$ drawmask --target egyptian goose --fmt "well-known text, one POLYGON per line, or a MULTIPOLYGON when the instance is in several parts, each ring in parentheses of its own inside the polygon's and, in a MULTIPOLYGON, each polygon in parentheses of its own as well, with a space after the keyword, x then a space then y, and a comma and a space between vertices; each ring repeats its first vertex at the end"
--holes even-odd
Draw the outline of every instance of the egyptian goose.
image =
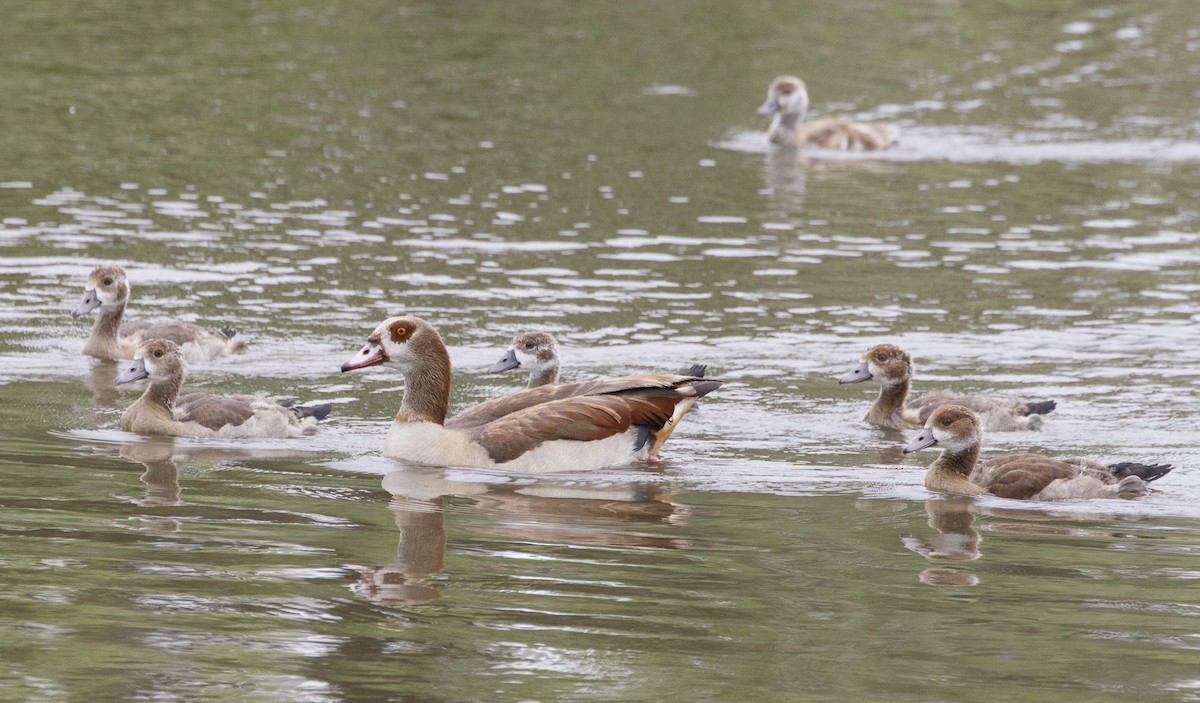
POLYGON ((481 403, 447 420, 452 371, 447 351, 439 332, 426 321, 409 315, 386 319, 369 335, 366 345, 340 368, 343 372, 382 364, 399 370, 406 379, 401 405, 384 443, 383 455, 422 464, 498 468, 527 472, 558 470, 589 470, 652 458, 681 418, 699 398, 718 388, 723 381, 672 375, 642 375, 571 384, 552 384, 524 390, 481 403))
POLYGON ((935 391, 913 400, 907 400, 914 369, 911 357, 906 350, 892 344, 881 344, 870 348, 861 356, 859 365, 839 379, 839 384, 856 383, 871 380, 881 385, 879 395, 863 420, 871 424, 893 430, 918 429, 936 408, 949 404, 964 405, 980 415, 984 429, 990 431, 1036 430, 1042 428, 1042 416, 1056 409, 1056 400, 1028 402, 1010 399, 960 395, 947 391, 935 391))
MULTIPOLYGON (((517 334, 500 360, 489 369, 487 373, 499 373, 515 369, 527 369, 529 373, 527 388, 533 388, 558 382, 560 366, 557 341, 550 333, 536 331, 530 331, 517 334)), ((694 364, 684 372, 684 376, 703 378, 708 369, 706 365, 694 364)))
POLYGON ((121 323, 131 290, 124 269, 115 265, 103 265, 95 268, 89 275, 82 302, 71 314, 77 317, 99 309, 90 335, 80 353, 103 359, 118 360, 133 358, 141 342, 151 339, 168 339, 181 346, 186 361, 208 361, 221 355, 244 351, 246 346, 243 341, 233 339, 236 329, 210 330, 189 322, 153 322, 121 323))
POLYGON ((284 438, 313 434, 316 430, 317 421, 329 415, 330 405, 295 407, 266 397, 246 395, 219 396, 202 393, 180 394, 184 381, 186 363, 180 346, 173 341, 156 339, 141 343, 134 358, 114 380, 117 385, 148 378, 150 382, 142 396, 122 413, 121 430, 142 434, 199 437, 244 438, 284 438))
POLYGON ((905 454, 931 447, 940 447, 943 453, 929 466, 925 479, 925 487, 932 491, 960 495, 992 495, 1005 498, 1039 500, 1057 500, 1095 498, 1133 498, 1147 493, 1146 484, 1164 476, 1173 469, 1171 465, 1126 462, 1106 465, 1098 461, 1081 458, 1058 459, 1031 453, 1001 455, 978 462, 982 440, 981 419, 967 407, 948 405, 937 409, 929 417, 920 433, 903 448, 905 454))
POLYGON ((787 147, 815 147, 836 150, 871 151, 888 149, 897 142, 898 130, 890 124, 873 122, 865 123, 836 118, 821 118, 808 122, 804 121, 808 109, 809 99, 804 81, 792 76, 779 76, 769 86, 767 99, 758 110, 759 115, 773 118, 767 134, 770 143, 787 147))

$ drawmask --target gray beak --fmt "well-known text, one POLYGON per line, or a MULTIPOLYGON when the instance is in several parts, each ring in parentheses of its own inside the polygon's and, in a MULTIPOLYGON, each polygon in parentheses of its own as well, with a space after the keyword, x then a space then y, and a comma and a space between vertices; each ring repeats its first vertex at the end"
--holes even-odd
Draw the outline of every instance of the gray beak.
POLYGON ((757 112, 760 116, 767 117, 771 116, 780 111, 780 106, 776 97, 771 96, 758 108, 757 112))
POLYGON ((144 359, 139 358, 131 362, 125 367, 124 371, 115 378, 113 382, 118 385, 143 379, 149 376, 144 359))
POLYGON ((520 363, 517 359, 513 350, 509 349, 501 359, 488 370, 489 373, 498 373, 521 367, 520 363))
POLYGON ((851 371, 844 375, 838 380, 839 384, 856 383, 866 381, 871 379, 872 375, 869 370, 869 366, 867 361, 862 361, 851 371))
POLYGON ((85 289, 85 294, 82 301, 78 307, 72 312, 72 316, 77 317, 88 313, 96 309, 101 304, 95 289, 85 289))
POLYGON ((907 444, 903 449, 903 453, 907 454, 931 447, 937 444, 937 440, 933 437, 933 432, 931 428, 923 428, 916 437, 907 444))

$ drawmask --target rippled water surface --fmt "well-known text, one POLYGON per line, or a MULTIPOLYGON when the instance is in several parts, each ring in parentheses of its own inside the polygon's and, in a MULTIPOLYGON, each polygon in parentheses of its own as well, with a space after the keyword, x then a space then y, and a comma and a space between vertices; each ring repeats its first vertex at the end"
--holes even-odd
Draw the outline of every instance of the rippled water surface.
POLYGON ((125 3, 28 3, 7 8, 0 33, 0 458, 0 698, 7 700, 471 701, 804 700, 1200 700, 1200 274, 1200 138, 1196 109, 1200 31, 1189 3, 650 3, 239 3, 216 1, 133 9, 125 3), (405 467, 379 454, 404 383, 389 369, 337 373, 381 318, 402 312, 430 319, 446 337, 456 372, 452 410, 521 387, 523 378, 485 374, 516 331, 540 327, 558 336, 567 379, 707 365, 728 383, 686 419, 657 465, 547 475, 405 467), (835 383, 869 344, 902 343, 917 358, 917 385, 1059 401, 1041 433, 994 433, 988 448, 1173 463, 1177 468, 1141 500, 1048 504, 944 499, 921 486, 929 452, 903 457, 904 436, 861 423, 874 389, 835 383), (236 327, 251 347, 245 355, 190 366, 189 388, 331 401, 335 410, 314 438, 249 442, 152 439, 120 432, 117 418, 141 389, 111 385, 117 366, 78 355, 90 321, 70 318, 90 269, 102 261, 123 263, 134 287, 129 319, 175 318, 236 327), (769 153, 754 109, 776 73, 803 75, 816 113, 890 120, 901 127, 900 147, 883 156, 769 153))

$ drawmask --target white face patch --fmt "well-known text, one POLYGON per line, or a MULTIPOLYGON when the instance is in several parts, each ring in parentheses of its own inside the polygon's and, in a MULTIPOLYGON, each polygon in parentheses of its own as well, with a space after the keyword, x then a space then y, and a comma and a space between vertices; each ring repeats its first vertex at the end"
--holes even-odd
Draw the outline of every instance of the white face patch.
POLYGON ((514 354, 522 369, 537 370, 543 365, 536 356, 526 351, 519 349, 514 349, 514 354))
POLYGON ((152 354, 138 357, 137 358, 142 360, 149 377, 153 380, 160 380, 163 378, 160 372, 161 370, 158 364, 156 364, 152 354))
POLYGON ((108 289, 99 287, 94 290, 97 299, 105 306, 110 306, 120 301, 120 297, 117 294, 115 289, 109 288, 108 289))
POLYGON ((958 453, 970 448, 974 442, 974 436, 963 437, 948 429, 936 425, 932 428, 933 436, 938 441, 938 446, 949 452, 958 453))
POLYGON ((387 360, 382 364, 405 373, 411 367, 414 360, 411 350, 410 341, 417 334, 415 329, 405 342, 393 342, 391 331, 386 324, 380 326, 374 331, 373 336, 377 336, 381 341, 382 347, 387 356, 387 360))

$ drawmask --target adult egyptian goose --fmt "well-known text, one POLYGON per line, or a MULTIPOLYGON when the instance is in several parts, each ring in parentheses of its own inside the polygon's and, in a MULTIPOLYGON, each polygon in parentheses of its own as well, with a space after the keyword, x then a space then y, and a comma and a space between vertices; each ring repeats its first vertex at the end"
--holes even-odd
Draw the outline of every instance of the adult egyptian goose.
POLYGON ((979 414, 985 431, 1037 430, 1042 427, 1042 416, 1056 409, 1056 400, 1028 402, 1010 399, 959 395, 949 391, 935 391, 913 400, 907 400, 914 369, 910 353, 899 347, 888 343, 870 347, 861 357, 858 365, 839 379, 839 384, 856 383, 871 380, 881 384, 880 393, 864 419, 868 423, 888 429, 899 430, 920 428, 932 412, 939 407, 950 404, 964 405, 979 414))
POLYGON ((886 150, 897 142, 898 130, 890 124, 873 122, 865 123, 836 118, 821 118, 808 122, 804 121, 809 105, 809 99, 804 81, 792 76, 780 76, 773 80, 768 89, 767 99, 758 110, 759 115, 773 118, 767 134, 770 143, 787 147, 816 147, 835 150, 867 151, 886 150))
POLYGON ((1133 498, 1147 493, 1146 484, 1167 474, 1173 467, 1169 465, 1126 462, 1107 465, 1094 460, 1079 458, 1058 459, 1031 453, 1001 455, 978 462, 982 440, 981 420, 968 407, 949 405, 937 409, 929 417, 920 433, 903 448, 905 454, 931 447, 940 447, 943 453, 929 466, 924 485, 931 491, 960 495, 992 495, 1005 498, 1039 500, 1059 500, 1093 498, 1133 498))
POLYGON ((266 397, 247 395, 219 396, 202 393, 180 394, 184 381, 186 363, 180 346, 173 341, 156 339, 141 343, 134 358, 114 380, 117 385, 148 378, 150 382, 142 396, 122 413, 121 430, 150 435, 235 438, 284 438, 313 434, 316 430, 317 421, 329 415, 330 405, 295 407, 266 397))
MULTIPOLYGON (((499 373, 518 368, 529 371, 527 388, 533 388, 558 382, 560 366, 557 341, 551 334, 539 331, 530 331, 517 334, 500 360, 489 369, 488 373, 499 373)), ((694 364, 683 373, 684 376, 703 378, 707 370, 707 365, 694 364)))
POLYGON ((207 361, 222 355, 244 351, 246 346, 242 341, 232 339, 237 332, 231 328, 211 330, 189 322, 153 322, 121 323, 129 299, 130 288, 124 268, 114 265, 103 265, 95 268, 89 275, 82 302, 71 314, 77 317, 99 309, 90 335, 80 353, 103 359, 116 360, 132 358, 142 342, 151 339, 165 339, 173 341, 181 347, 184 357, 189 361, 207 361))
POLYGON ((485 401, 447 420, 452 371, 449 356, 439 332, 426 321, 409 315, 386 319, 369 335, 366 345, 341 367, 343 372, 383 364, 403 372, 406 386, 399 410, 384 442, 384 455, 422 464, 498 468, 524 472, 559 470, 589 470, 652 458, 682 417, 698 399, 718 388, 723 381, 672 375, 642 375, 571 384, 550 384, 485 401))

